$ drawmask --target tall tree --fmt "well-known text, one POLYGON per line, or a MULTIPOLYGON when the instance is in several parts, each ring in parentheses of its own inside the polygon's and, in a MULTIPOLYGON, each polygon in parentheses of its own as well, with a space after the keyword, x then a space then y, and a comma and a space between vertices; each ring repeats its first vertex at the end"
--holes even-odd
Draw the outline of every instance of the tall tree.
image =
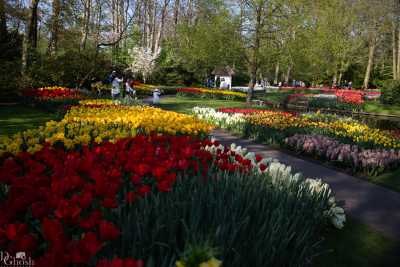
POLYGON ((51 53, 56 53, 58 49, 58 43, 60 27, 61 1, 59 0, 53 0, 52 7, 52 11, 51 28, 50 37, 48 47, 48 51, 51 55, 51 53))
POLYGON ((251 101, 253 97, 253 93, 257 78, 258 71, 260 66, 260 49, 262 45, 262 41, 269 37, 270 38, 269 32, 278 30, 272 22, 280 8, 282 4, 277 1, 269 0, 245 0, 243 1, 245 12, 244 30, 243 32, 244 42, 249 44, 247 47, 247 52, 248 72, 250 79, 247 96, 247 102, 251 101))
POLYGON ((38 10, 39 0, 31 0, 29 8, 29 16, 25 24, 25 28, 23 44, 22 61, 22 67, 21 69, 23 74, 25 73, 26 69, 30 64, 31 58, 33 53, 36 49, 37 45, 38 27, 38 10))
POLYGON ((5 9, 5 2, 4 0, 0 0, 0 40, 4 40, 4 39, 7 35, 7 23, 5 9))

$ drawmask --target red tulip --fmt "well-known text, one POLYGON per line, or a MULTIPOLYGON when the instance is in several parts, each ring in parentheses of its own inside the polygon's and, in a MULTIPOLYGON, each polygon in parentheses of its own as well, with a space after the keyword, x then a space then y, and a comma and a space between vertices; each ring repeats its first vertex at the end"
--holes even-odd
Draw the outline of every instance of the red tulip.
POLYGON ((104 220, 100 222, 99 229, 100 238, 105 241, 109 240, 113 240, 117 238, 120 234, 120 230, 113 224, 104 220))

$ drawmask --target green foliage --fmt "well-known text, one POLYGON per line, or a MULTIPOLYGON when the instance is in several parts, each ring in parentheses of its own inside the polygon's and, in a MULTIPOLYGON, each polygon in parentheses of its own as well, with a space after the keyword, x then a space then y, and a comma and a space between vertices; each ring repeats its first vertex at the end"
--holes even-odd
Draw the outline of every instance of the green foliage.
POLYGON ((202 263, 206 262, 212 258, 216 254, 214 249, 211 247, 206 243, 204 244, 200 244, 188 245, 185 249, 180 261, 183 262, 185 267, 197 267, 202 263))
POLYGON ((326 191, 316 194, 310 194, 310 188, 302 186, 300 181, 284 179, 274 182, 267 176, 251 174, 229 173, 218 171, 213 166, 208 172, 207 178, 200 176, 188 176, 180 177, 172 192, 153 194, 117 210, 115 214, 122 232, 121 239, 102 251, 110 256, 118 251, 119 255, 137 258, 151 259, 147 266, 172 266, 188 245, 195 244, 207 244, 220 249, 220 259, 224 262, 224 266, 251 266, 255 267, 274 266, 306 266, 318 248, 319 231, 325 220, 323 215, 328 195, 326 191))
POLYGON ((243 50, 240 42, 241 38, 239 34, 237 21, 230 15, 228 10, 221 1, 213 1, 214 3, 207 8, 203 2, 202 7, 204 10, 199 17, 196 24, 192 25, 184 23, 179 25, 176 38, 173 39, 170 46, 173 50, 172 59, 188 73, 192 74, 195 81, 199 82, 203 82, 207 76, 209 76, 215 67, 224 66, 229 66, 237 68, 243 65, 243 50))
POLYGON ((21 50, 22 38, 19 34, 15 33, 10 33, 5 36, 0 36, 0 98, 0 102, 16 101, 17 93, 18 86, 20 82, 21 64, 21 50))
POLYGON ((94 79, 104 80, 111 71, 112 67, 111 63, 100 54, 96 54, 94 51, 86 50, 80 52, 75 50, 67 50, 67 51, 53 56, 43 55, 37 55, 34 63, 28 71, 29 78, 26 82, 25 87, 34 88, 52 85, 65 86, 71 88, 85 87, 86 83, 84 82, 94 79))
POLYGON ((392 105, 392 104, 396 105, 400 105, 400 81, 396 80, 389 80, 384 83, 382 91, 383 94, 381 98, 383 103, 392 105))
POLYGON ((363 106, 363 105, 360 104, 346 103, 341 102, 336 99, 320 98, 311 98, 308 103, 309 108, 322 109, 342 110, 353 111, 358 111, 362 110, 363 106))

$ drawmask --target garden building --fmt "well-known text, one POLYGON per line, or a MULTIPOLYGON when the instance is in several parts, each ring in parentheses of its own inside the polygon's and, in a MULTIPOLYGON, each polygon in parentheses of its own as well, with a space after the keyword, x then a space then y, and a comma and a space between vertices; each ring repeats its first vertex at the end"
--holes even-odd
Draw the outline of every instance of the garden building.
POLYGON ((232 76, 234 75, 234 71, 231 67, 227 66, 225 67, 216 67, 212 73, 215 77, 214 80, 214 84, 216 88, 227 89, 231 89, 232 85, 232 76))

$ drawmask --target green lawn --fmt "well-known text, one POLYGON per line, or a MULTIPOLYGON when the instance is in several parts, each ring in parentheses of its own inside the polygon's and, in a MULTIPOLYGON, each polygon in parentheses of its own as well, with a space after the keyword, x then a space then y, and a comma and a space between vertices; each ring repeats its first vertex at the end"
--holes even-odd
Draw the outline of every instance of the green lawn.
POLYGON ((396 115, 400 116, 400 106, 392 105, 384 105, 380 103, 372 102, 368 103, 366 103, 364 107, 364 111, 367 112, 373 113, 377 113, 385 115, 396 115))
POLYGON ((13 106, 0 106, 0 136, 12 135, 12 134, 28 129, 37 127, 43 125, 48 121, 57 119, 57 114, 54 114, 42 111, 32 107, 19 105, 13 106))
POLYGON ((257 100, 258 99, 272 103, 275 105, 278 105, 283 104, 288 96, 289 95, 293 93, 291 92, 270 92, 268 93, 267 93, 257 96, 257 100))
POLYGON ((323 245, 323 247, 327 250, 325 254, 318 256, 314 265, 320 267, 378 267, 382 266, 387 267, 392 267, 399 266, 400 260, 400 242, 396 242, 386 238, 364 225, 351 220, 350 219, 342 230, 333 230, 329 232, 323 245))
POLYGON ((394 171, 393 172, 385 173, 376 177, 368 177, 368 180, 376 184, 386 187, 395 191, 400 192, 400 169, 398 169, 394 171))
POLYGON ((195 98, 181 97, 176 98, 174 97, 168 97, 161 99, 160 108, 187 114, 190 113, 192 108, 196 106, 208 107, 215 108, 228 107, 232 108, 247 107, 245 102, 235 101, 222 100, 208 99, 195 98))

